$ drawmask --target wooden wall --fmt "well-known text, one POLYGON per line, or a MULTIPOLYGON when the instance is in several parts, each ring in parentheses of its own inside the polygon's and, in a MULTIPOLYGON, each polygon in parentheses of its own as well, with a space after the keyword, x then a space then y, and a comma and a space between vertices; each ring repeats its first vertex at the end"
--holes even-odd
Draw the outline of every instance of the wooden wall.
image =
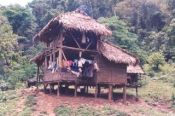
POLYGON ((97 73, 97 83, 112 84, 126 84, 127 82, 127 75, 126 71, 127 65, 125 64, 117 64, 113 62, 108 61, 107 59, 102 56, 98 56, 97 61, 100 71, 98 72, 97 73))

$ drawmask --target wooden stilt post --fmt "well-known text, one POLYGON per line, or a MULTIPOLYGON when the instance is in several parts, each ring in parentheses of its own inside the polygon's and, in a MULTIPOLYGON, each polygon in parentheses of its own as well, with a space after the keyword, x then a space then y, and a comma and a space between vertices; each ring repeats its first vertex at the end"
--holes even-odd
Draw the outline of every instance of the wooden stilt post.
POLYGON ((138 86, 136 84, 136 101, 138 101, 138 86))
POLYGON ((98 96, 98 83, 95 87, 95 98, 99 97, 98 96))
POLYGON ((45 64, 44 62, 45 67, 45 71, 46 71, 48 67, 48 63, 47 56, 45 56, 45 64))
POLYGON ((51 95, 54 90, 54 85, 52 84, 50 84, 50 93, 51 95))
POLYGON ((124 85, 123 88, 123 102, 125 105, 126 101, 126 85, 124 85))
POLYGON ((39 76, 39 65, 37 65, 37 83, 36 84, 38 90, 38 88, 39 76))
POLYGON ((65 94, 68 94, 69 85, 66 83, 65 86, 65 94))
POLYGON ((98 95, 100 95, 101 89, 99 84, 98 87, 98 95))
POLYGON ((113 93, 113 86, 111 85, 109 85, 109 89, 108 96, 109 101, 113 100, 112 99, 113 93))
POLYGON ((52 91, 52 85, 50 83, 49 88, 50 86, 49 92, 51 95, 52 91))
POLYGON ((88 90, 89 86, 86 86, 86 91, 88 95, 88 90))
POLYGON ((57 95, 58 96, 60 96, 60 83, 58 82, 57 95))
POLYGON ((59 49, 59 67, 62 67, 62 49, 59 49))
POLYGON ((47 84, 44 84, 44 91, 46 94, 47 88, 47 84))
POLYGON ((77 97, 77 84, 75 84, 75 86, 74 97, 77 97))

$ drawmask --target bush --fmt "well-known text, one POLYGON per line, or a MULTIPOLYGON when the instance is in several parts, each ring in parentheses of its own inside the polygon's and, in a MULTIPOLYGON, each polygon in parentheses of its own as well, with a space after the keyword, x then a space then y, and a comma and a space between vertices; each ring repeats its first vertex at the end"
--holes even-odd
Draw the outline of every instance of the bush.
POLYGON ((148 63, 152 68, 154 71, 159 71, 160 69, 160 67, 159 66, 164 64, 165 63, 165 59, 163 55, 163 53, 159 52, 155 52, 153 53, 149 56, 147 62, 148 60, 148 63))
POLYGON ((0 102, 4 102, 7 101, 7 98, 4 94, 0 94, 0 102))
POLYGON ((167 64, 161 65, 160 66, 161 73, 162 71, 164 74, 173 73, 175 70, 174 66, 171 64, 165 63, 167 64))
POLYGON ((153 77, 155 76, 155 72, 153 71, 151 66, 148 64, 146 64, 143 66, 144 70, 148 76, 153 77))
POLYGON ((94 109, 93 108, 86 105, 82 105, 84 106, 80 106, 76 111, 76 116, 96 116, 101 114, 97 114, 100 112, 98 112, 94 109))
POLYGON ((29 95, 26 100, 25 104, 26 106, 31 107, 35 105, 36 105, 36 101, 35 97, 37 96, 34 95, 29 95))
POLYGON ((54 111, 56 115, 57 116, 70 116, 74 114, 72 114, 73 112, 71 109, 71 107, 62 105, 59 106, 54 109, 54 111))
POLYGON ((104 116, 128 116, 128 114, 124 112, 117 110, 114 109, 109 106, 105 106, 102 110, 104 116))
POLYGON ((155 76, 155 72, 154 71, 150 71, 149 73, 148 71, 148 76, 153 77, 155 76))
POLYGON ((15 88, 12 84, 3 80, 1 80, 0 83, 0 90, 3 91, 11 90, 15 88))

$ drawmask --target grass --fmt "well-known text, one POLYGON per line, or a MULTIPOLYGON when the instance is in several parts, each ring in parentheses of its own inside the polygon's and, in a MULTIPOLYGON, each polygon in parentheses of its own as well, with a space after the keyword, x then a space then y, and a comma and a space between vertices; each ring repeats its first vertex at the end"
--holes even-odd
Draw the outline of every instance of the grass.
POLYGON ((25 102, 25 106, 22 112, 20 112, 19 116, 31 116, 33 111, 35 110, 34 107, 36 104, 36 98, 35 97, 37 96, 33 95, 29 95, 29 97, 28 95, 25 102))
POLYGON ((110 106, 104 106, 104 107, 100 109, 96 109, 92 107, 90 107, 86 105, 79 106, 78 108, 73 108, 70 106, 66 105, 63 105, 56 107, 54 111, 56 115, 57 116, 128 116, 128 114, 118 110, 114 109, 110 106))
POLYGON ((15 113, 17 101, 19 100, 19 94, 18 96, 17 91, 13 90, 8 90, 10 91, 0 91, 0 116, 10 116, 8 115, 13 116, 14 116, 17 114, 15 113))
MULTIPOLYGON (((174 83, 172 82, 175 82, 175 78, 174 77, 170 75, 168 75, 161 77, 157 76, 156 78, 152 78, 148 77, 146 79, 146 84, 140 88, 139 88, 138 92, 139 90, 139 97, 143 99, 147 102, 149 103, 158 102, 164 102, 171 101, 173 93, 174 95, 175 93, 175 88, 173 86, 174 83)), ((135 91, 131 90, 130 88, 128 91, 129 94, 131 94, 135 95, 135 91)))
MULTIPOLYGON (((140 98, 145 100, 148 104, 152 104, 156 102, 163 103, 172 104, 172 108, 174 108, 175 110, 175 80, 174 75, 169 75, 171 74, 165 75, 159 74, 155 74, 155 77, 151 78, 147 76, 146 80, 142 81, 145 85, 138 89, 139 95, 140 98)), ((35 95, 23 96, 25 101, 24 105, 22 112, 18 113, 16 111, 16 107, 20 99, 20 95, 18 91, 19 90, 10 90, 8 91, 0 91, 0 116, 31 116, 34 110, 35 110, 36 100, 35 95)), ((76 108, 69 105, 61 105, 57 107, 56 107, 54 111, 56 116, 127 116, 128 114, 124 112, 119 109, 114 108, 114 107, 109 105, 98 108, 84 104, 76 108)), ((157 116, 163 116, 170 115, 165 112, 160 111, 154 108, 148 107, 143 107, 131 108, 133 114, 144 115, 148 116, 152 115, 157 116)), ((135 90, 131 89, 127 89, 127 93, 135 96, 135 90)), ((40 112, 40 116, 45 116, 50 115, 46 112, 40 112)), ((117 89, 114 91, 118 92, 122 92, 122 90, 117 89)), ((126 106, 126 108, 130 108, 130 106, 126 106)))
POLYGON ((101 111, 102 115, 105 116, 115 116, 113 115, 118 116, 128 116, 128 114, 124 112, 117 110, 113 108, 111 107, 113 106, 106 105, 108 106, 104 106, 101 111))
MULTIPOLYGON (((10 90, 6 91, 0 91, 0 116, 31 116, 32 112, 35 110, 33 106, 36 104, 36 100, 34 95, 24 96, 25 98, 26 96, 24 107, 22 111, 23 112, 17 112, 17 107, 18 101, 19 101, 21 96, 20 95, 18 91, 19 90, 10 90)), ((23 105, 22 103, 21 105, 23 105)))
POLYGON ((133 113, 145 116, 169 116, 170 115, 171 116, 171 114, 168 114, 164 112, 162 112, 158 110, 152 109, 152 108, 138 107, 140 108, 135 108, 137 109, 133 110, 133 113))
POLYGON ((68 106, 64 105, 61 105, 57 107, 57 109, 56 107, 54 111, 56 115, 57 116, 71 116, 69 115, 73 114, 72 108, 68 106))

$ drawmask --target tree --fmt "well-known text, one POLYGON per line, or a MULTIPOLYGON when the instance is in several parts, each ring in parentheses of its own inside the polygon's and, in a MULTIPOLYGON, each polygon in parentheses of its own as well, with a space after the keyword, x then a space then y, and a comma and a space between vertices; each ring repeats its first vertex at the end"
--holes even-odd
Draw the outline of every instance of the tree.
POLYGON ((99 22, 104 24, 109 27, 112 31, 113 34, 111 38, 110 39, 109 37, 110 41, 114 42, 114 43, 119 45, 123 48, 128 49, 132 51, 136 51, 134 50, 137 49, 138 45, 137 46, 138 42, 137 44, 138 40, 137 42, 138 36, 136 34, 129 31, 129 27, 127 26, 127 22, 126 24, 123 20, 121 20, 117 17, 113 16, 115 17, 107 18, 99 18, 98 20, 99 22))
POLYGON ((110 41, 117 45, 119 45, 119 46, 132 52, 133 53, 137 54, 141 58, 141 62, 144 63, 145 61, 146 55, 145 51, 144 51, 139 47, 138 38, 137 34, 136 34, 132 32, 131 32, 129 27, 125 21, 119 19, 119 17, 114 16, 109 18, 104 18, 102 17, 98 19, 99 22, 104 24, 109 27, 112 31, 112 37, 108 38, 108 41, 110 41))
POLYGON ((47 24, 49 20, 56 16, 56 15, 61 13, 65 11, 66 7, 66 2, 68 1, 64 0, 33 0, 30 4, 29 2, 29 6, 32 10, 32 14, 35 16, 36 20, 37 25, 38 23, 37 31, 38 31, 42 28, 47 24))
POLYGON ((159 71, 159 66, 165 63, 165 59, 163 54, 160 52, 155 52, 151 53, 151 54, 148 58, 148 62, 150 66, 151 66, 153 70, 158 71, 159 71))
POLYGON ((9 22, 12 26, 13 30, 14 33, 18 35, 26 38, 30 40, 33 36, 35 32, 36 26, 35 19, 33 15, 32 14, 32 13, 29 8, 25 7, 22 7, 18 5, 11 5, 13 6, 9 6, 4 9, 4 13, 3 13, 7 18, 9 22))
POLYGON ((138 29, 144 29, 148 31, 154 31, 152 30, 160 31, 165 25, 165 23, 168 17, 169 17, 167 12, 168 12, 166 4, 167 3, 159 0, 152 1, 148 0, 124 0, 117 4, 116 3, 115 10, 116 14, 121 18, 123 18, 127 20, 130 24, 130 25, 134 27, 136 32, 138 32, 138 29))
POLYGON ((10 59, 12 59, 15 54, 14 52, 15 52, 17 45, 17 35, 14 34, 11 27, 5 17, 1 16, 0 17, 0 53, 1 53, 0 55, 0 59, 4 61, 5 65, 10 65, 10 59))
POLYGON ((12 30, 12 28, 8 22, 6 18, 1 15, 0 16, 0 60, 1 64, 0 62, 1 71, 0 71, 1 73, 0 74, 3 75, 4 75, 5 66, 6 67, 10 67, 12 59, 14 59, 16 54, 17 41, 17 35, 14 34, 12 30))
POLYGON ((9 23, 6 17, 2 16, 1 11, 0 9, 0 80, 2 79, 9 82, 15 86, 17 82, 22 81, 20 80, 25 80, 30 77, 32 77, 35 75, 36 71, 36 66, 29 63, 29 59, 25 56, 22 55, 20 49, 19 50, 18 40, 17 42, 18 35, 14 34, 13 31, 12 27, 9 23))

